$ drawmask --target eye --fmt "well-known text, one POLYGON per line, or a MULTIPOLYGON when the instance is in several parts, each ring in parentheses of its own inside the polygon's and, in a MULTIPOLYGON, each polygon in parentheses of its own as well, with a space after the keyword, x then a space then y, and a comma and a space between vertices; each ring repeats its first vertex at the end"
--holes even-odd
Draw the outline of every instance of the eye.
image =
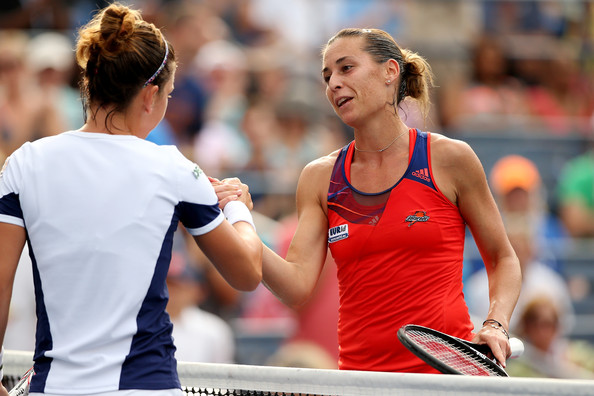
POLYGON ((326 84, 329 83, 330 77, 330 75, 324 75, 323 78, 323 80, 326 84))
POLYGON ((345 65, 340 69, 344 72, 346 72, 353 68, 353 66, 349 65, 345 65))

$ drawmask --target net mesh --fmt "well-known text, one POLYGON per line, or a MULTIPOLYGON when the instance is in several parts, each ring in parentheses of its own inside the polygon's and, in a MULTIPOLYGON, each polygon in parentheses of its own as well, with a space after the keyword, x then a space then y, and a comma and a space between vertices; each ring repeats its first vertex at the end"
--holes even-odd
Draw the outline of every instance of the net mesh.
MULTIPOLYGON (((297 368, 179 362, 178 371, 185 395, 249 395, 260 396, 275 395, 348 396, 391 395, 438 396, 481 395, 488 396, 515 395, 568 396, 591 395, 594 388, 594 381, 532 378, 486 377, 431 374, 417 374, 347 371, 297 368)), ((32 352, 5 351, 3 383, 9 390, 32 365, 32 352)))

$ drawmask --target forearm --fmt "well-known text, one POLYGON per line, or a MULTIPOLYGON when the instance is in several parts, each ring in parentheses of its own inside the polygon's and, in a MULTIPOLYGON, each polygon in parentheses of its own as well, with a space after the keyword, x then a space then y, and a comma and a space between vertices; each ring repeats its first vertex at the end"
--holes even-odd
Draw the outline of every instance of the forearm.
MULTIPOLYGON (((6 282, 2 282, 2 285, 0 291, 0 349, 1 347, 0 353, 4 351, 3 350, 3 344, 4 336, 6 331, 8 320, 9 309, 12 292, 12 282, 8 286, 6 282)), ((2 379, 3 367, 3 356, 0 354, 0 380, 2 379)))
POLYGON ((251 225, 242 221, 232 225, 228 221, 224 221, 220 225, 210 232, 193 237, 200 249, 230 286, 237 290, 244 291, 252 291, 258 286, 262 279, 261 260, 262 245, 251 225))
POLYGON ((8 288, 3 287, 0 291, 0 346, 2 346, 8 322, 9 309, 10 305, 12 291, 12 287, 8 288))
POLYGON ((253 274, 253 278, 256 285, 260 283, 262 279, 262 267, 263 245, 254 227, 246 222, 239 221, 233 224, 233 226, 238 232, 245 245, 245 258, 241 261, 248 267, 248 271, 253 274))
POLYGON ((519 262, 514 255, 500 260, 494 268, 489 272, 489 310, 486 319, 494 319, 501 323, 507 331, 509 328, 509 323, 520 293, 522 280, 519 262))
POLYGON ((293 308, 297 308, 306 303, 314 290, 322 265, 320 265, 319 270, 315 269, 310 273, 305 272, 302 265, 285 260, 268 247, 264 247, 263 260, 263 284, 280 300, 286 305, 293 308))
POLYGON ((24 228, 12 224, 4 223, 0 223, 0 345, 2 345, 7 325, 14 280, 18 263, 25 243, 26 234, 24 228))
POLYGON ((239 201, 234 201, 227 204, 224 209, 224 213, 226 217, 238 233, 244 244, 244 250, 243 248, 244 257, 238 258, 243 264, 248 273, 254 275, 248 278, 253 278, 252 282, 247 282, 249 290, 251 289, 250 284, 254 284, 254 288, 262 281, 262 243, 256 231, 255 225, 250 211, 244 203, 239 201))

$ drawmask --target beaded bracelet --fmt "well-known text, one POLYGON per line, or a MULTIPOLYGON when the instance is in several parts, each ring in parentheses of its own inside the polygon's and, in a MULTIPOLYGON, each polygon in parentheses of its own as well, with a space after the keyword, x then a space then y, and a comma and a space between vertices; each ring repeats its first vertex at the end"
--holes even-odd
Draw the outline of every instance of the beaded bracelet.
POLYGON ((503 332, 507 339, 509 339, 509 334, 508 332, 501 323, 494 319, 488 319, 483 322, 483 327, 488 324, 492 327, 500 330, 503 332))

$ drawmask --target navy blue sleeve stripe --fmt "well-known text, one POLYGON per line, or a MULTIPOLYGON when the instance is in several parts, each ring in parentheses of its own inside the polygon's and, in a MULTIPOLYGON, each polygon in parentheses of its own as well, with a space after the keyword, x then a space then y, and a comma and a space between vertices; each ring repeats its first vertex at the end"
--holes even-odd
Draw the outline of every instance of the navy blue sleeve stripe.
POLYGON ((203 227, 207 225, 217 218, 220 215, 221 211, 217 203, 211 205, 207 205, 184 202, 180 202, 177 206, 177 211, 179 214, 179 218, 184 226, 191 229, 195 229, 203 227))
POLYGON ((20 203, 19 196, 14 193, 10 193, 1 197, 0 198, 0 214, 2 214, 20 218, 23 219, 23 214, 20 203))

